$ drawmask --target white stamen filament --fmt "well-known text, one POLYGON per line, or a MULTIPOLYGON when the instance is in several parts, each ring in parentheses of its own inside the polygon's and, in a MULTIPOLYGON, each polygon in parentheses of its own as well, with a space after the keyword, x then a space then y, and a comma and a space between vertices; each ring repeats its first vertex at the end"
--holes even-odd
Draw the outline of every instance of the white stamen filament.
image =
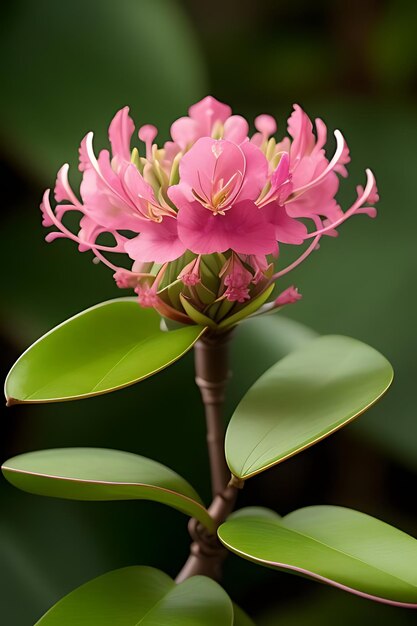
POLYGON ((315 236, 319 234, 322 235, 327 232, 334 229, 341 224, 353 214, 358 211, 367 200, 372 191, 375 183, 375 179, 371 170, 366 168, 367 182, 364 190, 361 196, 359 196, 353 205, 337 220, 329 224, 325 227, 308 234, 306 238, 310 238, 315 236))
POLYGON ((336 150, 331 160, 323 172, 317 176, 314 180, 299 188, 294 190, 292 197, 286 201, 286 205, 295 200, 306 191, 317 185, 319 183, 332 171, 337 164, 342 154, 345 145, 345 141, 340 131, 336 130, 334 133, 337 143, 336 150))

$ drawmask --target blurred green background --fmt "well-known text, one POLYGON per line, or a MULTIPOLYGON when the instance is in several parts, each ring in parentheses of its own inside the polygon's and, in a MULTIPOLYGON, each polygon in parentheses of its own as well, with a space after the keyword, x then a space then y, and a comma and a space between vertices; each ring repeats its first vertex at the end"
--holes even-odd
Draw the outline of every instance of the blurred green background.
MULTIPOLYGON (((236 334, 227 416, 251 381, 279 356, 311 334, 301 323, 319 332, 353 335, 380 349, 393 363, 397 380, 382 402, 345 430, 249 483, 239 505, 258 503, 282 512, 314 503, 344 504, 380 517, 417 536, 416 486, 417 470, 417 422, 414 408, 417 301, 415 289, 416 262, 417 90, 417 4, 400 0, 292 1, 211 0, 210 4, 188 0, 74 0, 70 2, 16 0, 2 6, 0 47, 2 96, 0 106, 2 308, 0 314, 1 367, 4 374, 24 348, 51 326, 94 303, 120 295, 107 269, 95 266, 68 241, 45 244, 38 206, 44 187, 53 186, 56 171, 65 160, 71 162, 75 181, 78 142, 88 130, 96 130, 96 147, 105 142, 108 123, 116 110, 128 103, 137 124, 155 123, 166 140, 172 119, 184 114, 190 104, 210 93, 249 118, 264 111, 278 116, 281 133, 294 102, 344 132, 351 149, 350 179, 342 184, 340 199, 345 206, 354 198, 355 185, 364 181, 364 168, 370 165, 376 174, 381 194, 378 220, 357 217, 342 227, 338 239, 326 239, 305 264, 283 280, 283 288, 295 282, 304 296, 301 302, 285 310, 287 321, 276 316, 248 324, 236 334)), ((57 598, 97 574, 129 564, 150 564, 176 575, 188 552, 186 518, 162 506, 143 502, 113 503, 79 503, 39 498, 15 491, 2 480, 0 484, 0 621, 8 626, 30 626, 57 598)), ((9 408, 1 418, 1 459, 32 449, 65 446, 104 446, 128 450, 155 458, 182 473, 208 500, 209 492, 202 412, 194 382, 190 354, 183 361, 137 387, 82 402, 9 408)), ((326 626, 335 624, 416 624, 416 613, 378 605, 296 577, 270 572, 230 556, 226 566, 225 587, 261 626, 326 626)))

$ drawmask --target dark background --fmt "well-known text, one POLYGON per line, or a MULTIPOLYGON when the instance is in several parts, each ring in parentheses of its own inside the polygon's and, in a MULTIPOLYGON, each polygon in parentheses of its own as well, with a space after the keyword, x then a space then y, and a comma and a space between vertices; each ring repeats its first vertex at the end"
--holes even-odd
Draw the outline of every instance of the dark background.
MULTIPOLYGON (((88 306, 119 294, 107 269, 95 266, 68 241, 45 244, 38 206, 44 187, 53 186, 57 169, 65 161, 72 163, 75 183, 78 142, 88 130, 96 130, 96 147, 105 141, 108 123, 117 109, 129 103, 136 124, 155 123, 166 140, 170 123, 194 102, 210 93, 250 118, 264 111, 278 116, 281 134, 294 102, 344 132, 351 149, 350 179, 342 184, 340 201, 348 207, 368 165, 376 173, 381 195, 378 220, 357 217, 342 227, 339 238, 323 240, 321 249, 282 283, 283 288, 295 282, 305 298, 285 312, 288 322, 278 316, 243 327, 235 341, 234 368, 227 417, 249 383, 277 357, 310 333, 299 322, 321 333, 342 333, 360 338, 382 351, 393 363, 397 376, 390 394, 352 426, 249 483, 239 504, 255 503, 273 507, 282 513, 313 503, 343 504, 373 514, 417 536, 416 491, 417 453, 417 422, 415 412, 416 311, 417 47, 417 4, 402 0, 300 1, 287 2, 234 0, 204 2, 156 0, 74 0, 70 3, 18 0, 3 7, 0 30, 1 90, 0 112, 2 305, 0 315, 1 366, 5 374, 24 348, 53 325, 88 306)), ((143 502, 113 503, 80 503, 40 498, 16 491, 1 480, 0 553, 0 621, 9 626, 29 626, 59 597, 95 575, 130 564, 152 564, 175 576, 186 556, 188 543, 185 517, 160 505, 143 502)), ((65 446, 105 446, 133 451, 159 460, 181 473, 208 499, 207 462, 204 451, 204 425, 190 357, 138 386, 104 397, 79 402, 7 409, 1 417, 1 459, 32 449, 65 446)), ((224 583, 230 594, 263 626, 368 624, 374 622, 399 625, 417 623, 415 612, 381 606, 296 577, 275 573, 230 557, 224 583)))

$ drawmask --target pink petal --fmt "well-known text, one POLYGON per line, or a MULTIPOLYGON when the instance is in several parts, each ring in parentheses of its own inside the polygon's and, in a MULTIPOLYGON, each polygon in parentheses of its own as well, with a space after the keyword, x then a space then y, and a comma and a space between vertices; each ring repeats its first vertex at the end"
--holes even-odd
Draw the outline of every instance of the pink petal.
POLYGON ((123 180, 125 192, 140 212, 146 215, 147 213, 146 206, 148 202, 156 203, 154 192, 151 186, 144 179, 134 164, 129 164, 123 171, 123 180))
POLYGON ((82 172, 92 166, 88 153, 87 147, 87 143, 88 135, 86 135, 82 140, 80 144, 79 151, 79 164, 78 169, 82 172))
POLYGON ((84 203, 84 210, 95 222, 111 230, 117 229, 122 230, 131 230, 134 232, 140 232, 143 220, 140 215, 135 209, 127 196, 123 198, 110 187, 106 185, 93 169, 89 169, 84 172, 83 179, 81 185, 80 190, 84 203))
POLYGON ((208 254, 225 251, 231 249, 238 253, 260 255, 276 252, 277 246, 274 234, 274 226, 268 223, 264 218, 261 210, 251 201, 245 201, 239 202, 223 215, 215 215, 196 201, 182 206, 178 215, 178 233, 185 246, 196 254, 208 254))
POLYGON ((189 188, 193 189, 203 198, 209 197, 210 198, 216 182, 222 180, 226 183, 238 172, 243 177, 245 170, 245 158, 241 149, 233 143, 225 140, 215 140, 208 137, 204 137, 199 139, 189 151, 185 154, 180 163, 180 178, 181 184, 186 184, 189 188))
POLYGON ((239 196, 239 201, 249 199, 255 201, 266 184, 268 175, 268 163, 266 157, 258 147, 251 142, 245 142, 240 147, 246 160, 245 174, 243 184, 239 196))
POLYGON ((347 168, 344 166, 349 163, 351 159, 350 156, 350 151, 348 146, 345 142, 341 155, 337 163, 334 168, 334 171, 338 173, 342 176, 346 178, 348 174, 347 168))
POLYGON ((171 126, 170 132, 173 140, 182 150, 186 150, 198 137, 198 123, 194 120, 188 117, 182 117, 175 121, 171 126))
POLYGON ((129 108, 127 106, 117 112, 109 126, 109 139, 111 144, 113 157, 117 157, 121 160, 130 161, 130 143, 131 137, 134 131, 134 123, 132 119, 129 115, 129 108))
POLYGON ((275 227, 275 236, 277 241, 283 243, 299 245, 303 243, 308 233, 306 226, 301 222, 289 216, 284 206, 280 206, 278 202, 274 201, 262 208, 261 210, 264 214, 266 219, 272 223, 275 227))
POLYGON ((271 188, 278 189, 283 183, 287 181, 290 175, 289 164, 289 157, 288 153, 284 153, 281 157, 277 167, 273 173, 271 177, 271 188))
POLYGON ((289 170, 289 156, 287 152, 284 152, 277 167, 271 175, 269 191, 256 204, 260 207, 264 207, 274 200, 283 205, 285 201, 291 193, 293 189, 292 176, 289 170))
MULTIPOLYGON (((319 183, 335 169, 337 165, 340 165, 341 161, 347 158, 346 153, 346 144, 343 136, 337 129, 334 133, 337 143, 335 152, 330 162, 320 153, 310 158, 312 161, 317 163, 316 170, 312 180, 300 187, 294 183, 294 194, 300 194, 311 188, 319 183)), ((297 170, 295 170, 294 177, 296 174, 297 170)))
POLYGON ((376 210, 372 207, 368 207, 364 206, 367 202, 374 201, 379 198, 376 186, 376 182, 373 174, 370 169, 366 169, 367 181, 365 188, 361 186, 357 186, 358 197, 351 207, 345 212, 340 211, 341 214, 339 218, 335 220, 329 219, 326 220, 324 227, 317 229, 315 232, 309 233, 308 237, 319 237, 325 234, 333 234, 333 230, 336 228, 354 214, 365 213, 372 217, 376 217, 376 210))
POLYGON ((289 153, 291 148, 291 142, 289 138, 288 137, 284 137, 281 141, 277 143, 276 148, 276 152, 285 152, 289 153))
POLYGON ((47 228, 51 227, 51 226, 55 225, 56 219, 51 208, 49 199, 50 191, 48 188, 44 193, 40 206, 42 217, 42 225, 47 228))
POLYGON ((120 267, 114 274, 113 277, 116 283, 118 288, 123 289, 134 289, 138 285, 139 279, 143 277, 138 274, 120 267))
POLYGON ((177 219, 167 217, 160 222, 144 222, 143 227, 143 231, 136 237, 125 243, 125 250, 134 261, 147 262, 163 263, 175 260, 185 252, 186 248, 178 236, 177 219))
POLYGON ((166 143, 165 141, 163 148, 165 151, 165 155, 164 160, 168 162, 170 164, 169 169, 171 169, 172 163, 175 157, 180 151, 180 146, 176 143, 172 141, 167 141, 166 143))
POLYGON ((227 105, 220 102, 211 96, 208 96, 203 99, 189 108, 189 116, 200 124, 205 135, 210 135, 214 124, 217 122, 224 123, 231 115, 231 108, 227 105))
POLYGON ((257 132, 258 133, 254 133, 250 139, 250 142, 257 146, 257 147, 261 147, 264 141, 264 137, 261 133, 257 132))
POLYGON ((316 118, 315 122, 317 138, 317 142, 312 151, 312 155, 316 153, 323 149, 326 143, 327 139, 327 129, 326 125, 320 118, 316 118))
POLYGON ((95 245, 96 240, 101 233, 107 232, 107 229, 99 225, 95 222, 87 215, 83 215, 80 221, 80 230, 78 236, 82 243, 79 244, 79 251, 83 252, 88 250, 95 245))
POLYGON ((103 150, 100 152, 98 160, 95 156, 93 148, 93 133, 89 132, 85 139, 85 145, 90 165, 88 170, 92 169, 96 173, 100 188, 104 190, 107 189, 110 194, 119 197, 120 201, 125 202, 126 200, 126 195, 123 189, 121 181, 118 175, 112 169, 110 161, 110 155, 108 150, 103 150))
POLYGON ((335 198, 337 192, 339 187, 339 179, 335 173, 331 172, 316 186, 309 189, 301 195, 286 204, 287 213, 292 217, 297 218, 301 217, 314 219, 315 216, 324 217, 332 221, 336 221, 343 214, 335 198))
POLYGON ((290 169, 292 173, 292 181, 295 189, 301 188, 307 185, 314 178, 317 171, 325 169, 328 163, 327 159, 322 154, 318 154, 313 156, 308 155, 301 158, 295 165, 291 159, 290 162, 290 169))
MULTIPOLYGON (((377 203, 379 200, 379 194, 376 182, 374 178, 373 183, 373 184, 370 191, 368 196, 366 202, 373 204, 377 203)), ((364 193, 364 189, 362 185, 358 185, 356 188, 357 193, 358 197, 362 196, 364 193)))
POLYGON ((183 183, 169 187, 167 191, 168 196, 175 206, 179 209, 185 204, 194 201, 194 197, 189 186, 183 183))
POLYGON ((62 202, 64 199, 70 202, 76 206, 80 204, 72 189, 69 183, 68 178, 69 164, 64 164, 58 172, 55 186, 54 191, 55 200, 58 202, 62 202))
POLYGON ((226 120, 224 124, 224 129, 223 138, 237 144, 240 144, 246 140, 248 135, 249 127, 248 123, 244 117, 237 115, 233 115, 226 120))
POLYGON ((294 109, 288 121, 288 133, 293 139, 291 150, 291 156, 292 160, 301 158, 303 155, 308 154, 314 149, 315 141, 311 120, 299 105, 295 104, 293 108, 294 109))
POLYGON ((279 307, 294 303, 301 299, 302 295, 298 292, 298 288, 293 285, 285 290, 278 296, 274 302, 275 306, 279 307))

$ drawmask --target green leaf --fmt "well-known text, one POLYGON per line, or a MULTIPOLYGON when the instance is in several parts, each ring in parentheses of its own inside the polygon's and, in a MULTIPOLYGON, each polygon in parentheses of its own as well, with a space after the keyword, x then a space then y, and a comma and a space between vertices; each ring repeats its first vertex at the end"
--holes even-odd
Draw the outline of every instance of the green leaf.
POLYGON ((97 501, 144 499, 156 501, 175 508, 198 520, 211 531, 214 531, 213 521, 193 488, 180 476, 170 469, 150 459, 130 453, 121 451, 95 448, 64 448, 31 452, 14 457, 5 462, 2 467, 3 474, 10 483, 21 490, 40 495, 71 499, 97 501))
POLYGON ((306 345, 285 357, 266 372, 251 388, 243 398, 231 419, 226 435, 226 454, 229 467, 238 478, 246 479, 292 456, 324 438, 348 423, 372 405, 386 390, 392 382, 393 373, 390 364, 380 353, 363 343, 351 338, 339 336, 325 336, 310 341, 306 345))
POLYGON ((364 601, 362 597, 344 593, 340 593, 338 589, 325 585, 318 585, 313 589, 307 590, 305 594, 291 594, 291 598, 285 599, 285 604, 277 598, 264 609, 259 616, 259 626, 275 626, 279 625, 292 626, 368 626, 373 623, 379 626, 415 626, 414 612, 405 610, 401 611, 394 607, 381 603, 364 601))
POLYGON ((9 404, 59 401, 89 397, 116 390, 140 381, 167 367, 186 353, 194 344, 205 330, 199 326, 191 326, 168 332, 160 331, 160 317, 154 310, 141 308, 134 298, 119 298, 96 305, 62 323, 35 342, 15 363, 6 379, 5 392, 9 404))
POLYGON ((237 605, 233 602, 234 619, 233 626, 255 626, 255 624, 251 618, 237 605))
POLYGON ((224 590, 214 580, 201 576, 195 576, 178 585, 166 574, 156 569, 149 567, 134 566, 112 571, 86 583, 66 596, 56 604, 39 620, 35 626, 116 626, 189 626, 233 626, 233 610, 231 601, 224 590))
POLYGON ((267 510, 249 511, 247 517, 244 509, 224 523, 218 530, 219 538, 226 547, 240 556, 259 564, 309 577, 371 599, 395 605, 417 608, 417 540, 397 529, 381 521, 359 512, 341 507, 331 506, 314 506, 297 510, 282 518, 267 510))

